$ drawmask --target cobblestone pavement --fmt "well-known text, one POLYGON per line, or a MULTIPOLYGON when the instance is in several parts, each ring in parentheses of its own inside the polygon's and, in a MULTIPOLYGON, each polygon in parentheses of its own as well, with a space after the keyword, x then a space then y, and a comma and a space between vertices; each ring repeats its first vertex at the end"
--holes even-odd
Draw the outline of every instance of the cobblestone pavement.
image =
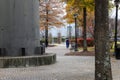
MULTIPOLYGON (((68 50, 70 49, 66 49, 64 45, 58 45, 57 47, 53 47, 47 48, 47 53, 53 53, 53 52, 57 54, 57 62, 55 64, 43 66, 36 67, 20 68, 6 68, 2 69, 1 67, 0 72, 0 80, 94 80, 94 57, 75 56, 64 56, 65 53, 70 51, 68 50)), ((113 69, 112 68, 114 76, 114 80, 120 80, 120 75, 117 74, 120 74, 120 66, 119 61, 117 61, 114 59, 112 59, 112 64, 114 61, 113 67, 112 65, 113 69)))

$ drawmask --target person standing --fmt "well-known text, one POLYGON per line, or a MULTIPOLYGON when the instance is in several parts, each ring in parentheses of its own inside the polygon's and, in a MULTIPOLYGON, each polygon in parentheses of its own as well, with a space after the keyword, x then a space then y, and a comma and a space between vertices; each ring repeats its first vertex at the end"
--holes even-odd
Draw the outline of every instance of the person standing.
POLYGON ((66 39, 66 48, 69 48, 69 41, 70 40, 66 39))

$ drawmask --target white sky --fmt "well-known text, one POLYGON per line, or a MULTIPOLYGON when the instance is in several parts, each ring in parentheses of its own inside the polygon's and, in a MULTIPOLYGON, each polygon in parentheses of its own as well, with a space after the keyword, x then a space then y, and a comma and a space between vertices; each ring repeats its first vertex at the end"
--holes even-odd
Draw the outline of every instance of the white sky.
MULTIPOLYGON (((68 25, 65 26, 60 28, 53 28, 50 30, 48 31, 53 34, 52 35, 52 36, 57 37, 58 36, 58 32, 60 32, 62 36, 66 36, 67 38, 67 26, 70 26, 68 25)), ((74 29, 74 24, 71 24, 72 28, 71 33, 72 31, 72 35, 74 35, 75 34, 74 29)))
MULTIPOLYGON (((116 9, 114 8, 110 14, 111 19, 112 18, 115 18, 116 13, 116 9)), ((120 19, 120 10, 118 10, 118 19, 120 19)))

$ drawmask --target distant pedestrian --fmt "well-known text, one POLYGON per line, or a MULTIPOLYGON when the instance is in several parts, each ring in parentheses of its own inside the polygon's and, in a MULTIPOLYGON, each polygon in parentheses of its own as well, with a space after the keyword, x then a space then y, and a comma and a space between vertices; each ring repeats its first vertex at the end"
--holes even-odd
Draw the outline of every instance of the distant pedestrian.
POLYGON ((69 41, 70 40, 66 39, 66 48, 69 48, 69 41))

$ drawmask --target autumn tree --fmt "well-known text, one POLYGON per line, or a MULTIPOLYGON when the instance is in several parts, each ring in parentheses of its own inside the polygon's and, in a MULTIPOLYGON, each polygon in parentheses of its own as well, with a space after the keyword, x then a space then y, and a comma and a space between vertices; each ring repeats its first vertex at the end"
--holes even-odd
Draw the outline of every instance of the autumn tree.
POLYGON ((109 54, 110 52, 109 49, 110 51, 109 46, 109 24, 108 11, 109 7, 108 9, 108 0, 95 0, 95 80, 112 80, 111 65, 110 60, 110 56, 109 54))
POLYGON ((78 21, 78 25, 81 26, 83 26, 83 36, 84 40, 83 45, 83 51, 87 51, 87 46, 86 35, 87 29, 90 29, 85 27, 87 26, 91 26, 85 23, 88 23, 85 21, 89 21, 89 23, 93 22, 94 18, 94 0, 63 0, 66 1, 67 5, 66 7, 66 11, 67 13, 65 17, 68 23, 73 23, 74 22, 73 15, 75 13, 79 14, 78 15, 78 19, 77 17, 78 21), (82 14, 84 15, 81 15, 82 14))
POLYGON ((63 14, 64 13, 62 7, 63 9, 63 3, 59 0, 40 0, 40 28, 41 30, 45 30, 45 44, 47 48, 48 44, 48 30, 53 27, 57 27, 58 28, 62 26, 63 24, 63 22, 61 14, 63 14))

